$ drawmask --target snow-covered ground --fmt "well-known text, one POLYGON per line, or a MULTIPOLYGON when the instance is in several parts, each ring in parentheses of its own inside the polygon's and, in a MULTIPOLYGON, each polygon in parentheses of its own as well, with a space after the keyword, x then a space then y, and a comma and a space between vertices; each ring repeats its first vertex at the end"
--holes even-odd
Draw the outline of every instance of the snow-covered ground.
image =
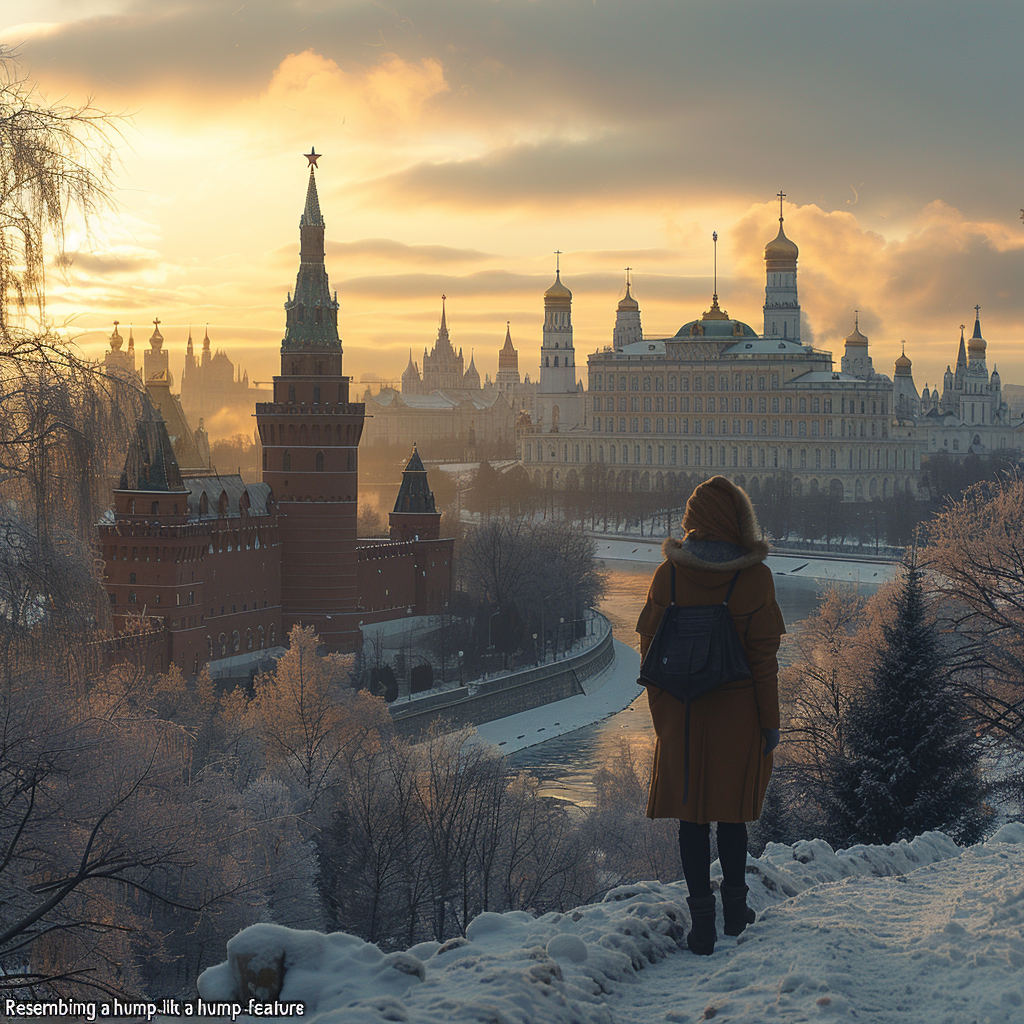
POLYGON ((639 667, 639 652, 614 639, 615 658, 608 668, 583 684, 584 693, 497 720, 479 725, 470 741, 494 745, 505 755, 603 720, 629 706, 641 692, 637 682, 639 667))
POLYGON ((469 926, 466 937, 389 954, 346 933, 327 935, 263 924, 246 929, 228 943, 229 961, 205 972, 198 981, 201 999, 249 1004, 231 970, 232 960, 245 959, 251 972, 283 962, 284 984, 279 1000, 305 1002, 305 1019, 322 1024, 485 1024, 654 1024, 658 1022, 789 1022, 843 1020, 883 1024, 1017 1024, 1024 1019, 1024 824, 1008 824, 985 843, 961 849, 940 832, 886 847, 859 846, 835 854, 822 840, 771 846, 760 859, 748 859, 749 899, 759 918, 740 938, 721 938, 712 957, 697 957, 686 951, 684 937, 689 925, 684 883, 643 882, 615 889, 601 902, 536 918, 525 912, 480 915, 469 926))
MULTIPOLYGON (((781 554, 772 553, 765 561, 773 573, 825 581, 832 580, 846 582, 879 584, 889 581, 898 569, 898 563, 882 559, 876 560, 781 554)), ((595 555, 598 559, 656 564, 662 560, 661 550, 662 540, 628 539, 594 537, 595 555)))

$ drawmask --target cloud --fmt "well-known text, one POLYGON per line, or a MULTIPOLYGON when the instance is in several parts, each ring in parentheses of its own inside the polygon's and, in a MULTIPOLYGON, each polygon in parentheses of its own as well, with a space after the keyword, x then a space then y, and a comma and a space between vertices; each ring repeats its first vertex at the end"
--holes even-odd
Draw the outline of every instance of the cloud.
POLYGON ((158 264, 154 255, 119 255, 112 253, 99 253, 75 251, 64 251, 55 260, 56 265, 65 270, 75 269, 90 274, 101 276, 116 274, 132 273, 155 267, 158 264))
MULTIPOLYGON (((445 264, 474 263, 495 258, 492 254, 469 248, 460 248, 438 244, 410 244, 387 238, 366 238, 345 242, 339 242, 327 239, 325 243, 325 254, 328 264, 332 261, 374 260, 385 262, 420 265, 425 264, 445 264)), ((299 250, 297 243, 279 247, 269 255, 273 266, 297 267, 299 250)))
POLYGON ((259 100, 260 107, 272 116, 288 117, 294 129, 296 121, 311 131, 324 126, 325 112, 330 111, 333 119, 341 118, 346 124, 351 120, 351 131, 366 137, 414 124, 420 119, 424 107, 432 98, 449 90, 440 60, 430 57, 411 63, 392 53, 383 54, 375 63, 342 69, 336 61, 311 49, 284 57, 275 70, 268 87, 259 100))

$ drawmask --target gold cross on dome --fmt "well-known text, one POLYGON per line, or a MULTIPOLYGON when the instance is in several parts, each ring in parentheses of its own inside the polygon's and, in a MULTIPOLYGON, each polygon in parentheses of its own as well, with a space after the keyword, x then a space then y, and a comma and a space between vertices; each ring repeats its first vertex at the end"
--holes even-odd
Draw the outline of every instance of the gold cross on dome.
POLYGON ((783 214, 783 200, 787 194, 780 190, 777 195, 780 201, 780 219, 783 214))

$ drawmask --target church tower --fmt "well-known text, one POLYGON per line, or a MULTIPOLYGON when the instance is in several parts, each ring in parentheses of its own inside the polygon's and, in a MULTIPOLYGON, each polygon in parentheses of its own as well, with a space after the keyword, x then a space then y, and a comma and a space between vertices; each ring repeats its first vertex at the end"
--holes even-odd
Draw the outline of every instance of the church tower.
POLYGON ((845 340, 845 353, 841 360, 841 370, 854 376, 866 379, 874 376, 872 360, 868 350, 868 338, 859 331, 859 311, 855 311, 855 325, 854 330, 845 340))
POLYGON ((797 245, 786 237, 783 226, 782 202, 786 193, 779 191, 778 196, 780 203, 779 231, 777 237, 767 244, 764 251, 766 267, 766 278, 763 338, 780 339, 800 343, 800 311, 797 288, 797 261, 799 251, 797 245))
POLYGON ((169 370, 168 353, 163 349, 164 339, 159 329, 159 318, 154 318, 154 331, 149 340, 150 349, 144 353, 144 380, 149 380, 155 378, 166 379, 169 385, 173 384, 173 378, 169 370))
POLYGON ((498 355, 498 370, 496 378, 496 384, 502 391, 510 391, 521 382, 518 367, 518 354, 513 345, 510 333, 510 321, 506 323, 506 335, 504 344, 498 355))
POLYGON ((639 305, 637 301, 631 294, 631 282, 629 276, 630 268, 626 268, 626 295, 618 302, 615 325, 613 331, 613 349, 620 352, 624 345, 642 341, 642 334, 639 305))
POLYGON ((317 193, 315 170, 319 153, 308 153, 309 176, 304 209, 300 221, 300 260, 294 294, 287 297, 285 334, 281 346, 281 373, 273 379, 273 402, 256 404, 257 425, 263 450, 263 480, 270 485, 279 510, 282 553, 282 607, 285 631, 297 623, 314 627, 325 644, 333 650, 348 651, 358 648, 356 529, 357 503, 357 450, 366 411, 362 403, 349 402, 349 378, 343 375, 337 296, 331 294, 324 259, 324 225, 317 193))
POLYGON ((572 293, 560 280, 560 270, 556 256, 556 280, 544 294, 545 313, 541 354, 539 394, 556 394, 575 393, 577 388, 571 316, 572 293))

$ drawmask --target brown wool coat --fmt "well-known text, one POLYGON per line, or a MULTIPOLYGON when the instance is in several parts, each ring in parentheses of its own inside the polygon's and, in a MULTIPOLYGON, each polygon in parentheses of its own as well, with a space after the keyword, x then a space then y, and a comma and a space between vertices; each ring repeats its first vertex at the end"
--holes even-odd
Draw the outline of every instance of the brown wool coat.
POLYGON ((721 603, 734 573, 741 570, 729 606, 750 663, 752 679, 726 684, 699 697, 691 703, 689 792, 687 802, 683 801, 684 704, 657 687, 648 687, 648 698, 657 739, 647 816, 701 822, 746 822, 758 819, 772 768, 773 755, 764 756, 761 728, 779 728, 777 652, 785 626, 776 599, 771 571, 763 564, 767 544, 745 544, 749 553, 730 562, 708 562, 696 557, 688 545, 670 537, 662 547, 666 560, 655 572, 646 604, 637 623, 643 657, 670 600, 670 564, 676 567, 676 601, 680 606, 721 603))

